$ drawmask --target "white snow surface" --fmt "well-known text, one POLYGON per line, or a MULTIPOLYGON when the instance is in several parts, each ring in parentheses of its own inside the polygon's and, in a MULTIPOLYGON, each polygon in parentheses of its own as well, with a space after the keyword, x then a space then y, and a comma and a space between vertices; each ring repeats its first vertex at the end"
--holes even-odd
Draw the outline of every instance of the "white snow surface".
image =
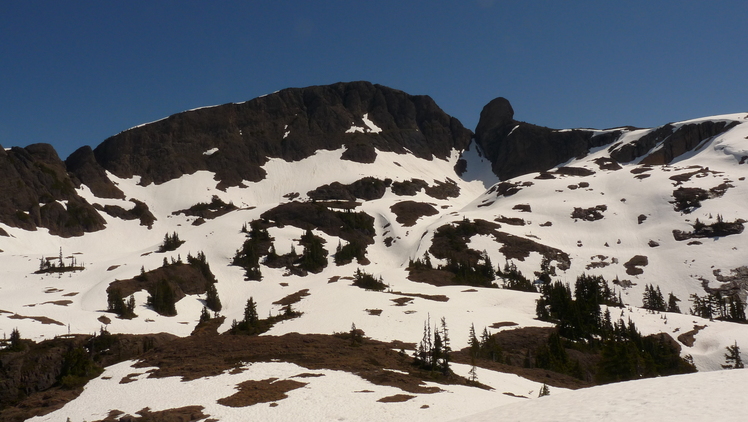
MULTIPOLYGON (((84 185, 77 192, 90 203, 133 208, 132 198, 145 202, 157 219, 151 229, 101 213, 107 222, 104 230, 69 239, 50 235, 46 229, 27 231, 0 224, 11 237, 0 237, 0 335, 7 337, 17 327, 23 337, 38 341, 69 333, 95 333, 102 327, 98 317, 108 316, 110 333, 172 333, 182 337, 191 334, 203 307, 202 296, 188 296, 177 302, 177 317, 162 317, 146 306, 147 292, 135 293, 137 319, 121 320, 106 312, 108 284, 161 266, 163 259, 204 252, 216 277, 226 323, 219 330, 226 331, 233 319, 242 320, 246 299, 253 296, 261 316, 281 309, 271 303, 305 288, 311 293, 293 306, 304 316, 275 325, 266 335, 280 335, 292 332, 329 334, 348 330, 353 322, 372 339, 418 343, 428 314, 433 322, 446 317, 455 350, 466 346, 471 323, 479 330, 501 321, 518 324, 500 330, 551 325, 534 319, 536 294, 497 289, 456 286, 438 287, 408 280, 408 259, 423 257, 437 228, 466 219, 521 218, 525 225, 501 224, 501 231, 567 252, 572 264, 566 271, 556 267, 557 279, 572 284, 582 272, 631 281, 630 287, 610 286, 620 291, 627 308, 611 310, 614 318, 632 319, 643 334, 668 332, 673 338, 701 326, 691 347, 681 342, 682 355, 690 355, 699 370, 717 372, 624 383, 574 391, 551 388, 551 396, 536 400, 539 383, 479 368, 478 379, 495 390, 439 385, 445 392, 419 395, 404 403, 377 403, 376 399, 401 392, 393 387, 375 386, 352 374, 336 371, 312 371, 324 377, 296 379, 308 383, 271 408, 267 403, 236 409, 218 405, 215 400, 232 394, 237 384, 248 379, 287 378, 311 370, 284 363, 254 363, 243 372, 183 382, 177 379, 152 379, 142 374, 134 383, 118 384, 123 375, 147 371, 127 361, 111 367, 86 387, 84 394, 54 414, 32 420, 95 420, 115 408, 132 414, 147 406, 153 411, 198 403, 218 420, 373 420, 450 420, 483 411, 488 412, 463 420, 675 420, 690 420, 688 415, 719 414, 722 421, 744 414, 735 395, 748 388, 748 371, 721 371, 726 346, 736 342, 748 351, 748 326, 688 316, 690 294, 705 295, 703 283, 715 288, 736 269, 748 264, 745 233, 718 238, 693 239, 701 243, 674 240, 673 230, 691 231, 694 221, 715 222, 719 214, 725 221, 748 220, 748 166, 739 164, 748 153, 748 124, 743 113, 688 121, 727 120, 741 123, 667 165, 646 167, 630 162, 618 170, 602 170, 594 160, 608 156, 608 145, 562 165, 588 168, 596 173, 585 177, 556 175, 556 179, 540 180, 534 173, 505 181, 521 189, 509 197, 497 195, 489 163, 477 150, 453 152, 448 159, 422 160, 411 155, 378 151, 375 163, 365 164, 339 159, 344 150, 322 151, 295 163, 271 158, 265 165, 266 179, 219 191, 213 172, 201 171, 158 185, 140 186, 138 175, 128 180, 107 174, 127 196, 123 200, 98 198, 84 185), (368 265, 330 263, 321 273, 298 277, 262 265, 263 281, 244 281, 243 269, 228 265, 245 238, 238 229, 296 194, 304 202, 308 191, 336 181, 346 185, 368 176, 400 182, 419 178, 430 184, 454 182, 461 192, 456 198, 436 199, 419 190, 415 196, 397 196, 389 187, 381 200, 363 201, 357 209, 375 217, 375 243, 367 248, 368 265), (359 268, 382 278, 392 292, 447 296, 446 302, 417 297, 404 306, 394 306, 399 293, 366 291, 353 286, 348 278, 359 268), (689 214, 673 211, 673 191, 679 187, 696 187, 708 190, 725 183, 729 186, 721 197, 714 195, 689 214), (653 314, 638 308, 647 283, 679 296, 682 313, 653 314), (171 214, 200 202, 209 202, 214 195, 240 209, 193 227, 194 217, 171 214), (390 207, 403 200, 430 203, 440 214, 420 217, 412 227, 401 225, 390 207), (41 258, 58 256, 61 247, 66 260, 73 256, 86 270, 58 275, 35 275, 41 258), (587 208, 605 204, 600 221, 572 220, 574 207, 587 208), (178 250, 164 254, 155 252, 166 234, 176 231, 185 242, 178 250), (629 275, 623 264, 638 254, 649 259, 641 274, 629 275), (453 168, 461 156, 468 161, 468 172, 458 177, 453 168), (680 185, 672 176, 695 173, 680 185), (516 205, 530 205, 530 213, 517 209, 516 205), (504 392, 527 396, 533 400, 507 396, 504 392), (379 316, 369 314, 370 308, 383 310, 379 316)), ((301 249, 299 228, 289 226, 269 229, 278 254, 301 249)), ((487 252, 496 267, 507 261, 492 236, 473 236, 469 247, 487 252)), ((528 278, 539 269, 541 256, 534 252, 513 261, 528 278)), ((314 229, 331 255, 341 239, 314 229)), ((375 133, 380 129, 364 115, 360 126, 348 130, 375 133)), ((618 142, 633 142, 651 130, 626 131, 618 142)), ((454 371, 465 376, 470 368, 454 364, 454 371)))

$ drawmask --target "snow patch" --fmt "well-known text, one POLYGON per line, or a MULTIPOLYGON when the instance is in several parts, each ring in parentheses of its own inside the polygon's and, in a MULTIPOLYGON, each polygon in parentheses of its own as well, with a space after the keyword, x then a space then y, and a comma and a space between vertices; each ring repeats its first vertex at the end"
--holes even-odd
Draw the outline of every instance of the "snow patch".
POLYGON ((203 151, 203 155, 208 156, 210 156, 217 152, 220 149, 216 148, 212 148, 208 150, 204 152, 203 151))

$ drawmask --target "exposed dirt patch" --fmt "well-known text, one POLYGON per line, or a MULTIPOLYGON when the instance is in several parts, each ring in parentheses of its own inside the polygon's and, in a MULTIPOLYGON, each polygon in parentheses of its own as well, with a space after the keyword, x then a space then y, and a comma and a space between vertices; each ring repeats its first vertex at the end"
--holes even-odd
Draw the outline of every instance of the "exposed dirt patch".
POLYGON ((276 305, 286 306, 300 302, 303 298, 310 295, 309 289, 303 289, 274 302, 272 304, 276 305))
POLYGON ((47 304, 51 304, 59 306, 67 306, 73 303, 73 301, 69 300, 58 300, 56 301, 51 301, 43 302, 42 305, 47 304))
POLYGON ((293 378, 314 378, 326 376, 324 374, 304 373, 301 374, 295 375, 294 374, 293 378))
POLYGON ((518 324, 514 322, 506 321, 502 322, 493 323, 490 327, 491 328, 498 329, 504 327, 517 326, 518 324))
POLYGON ((516 218, 506 217, 502 215, 501 216, 493 220, 497 222, 515 226, 522 226, 526 225, 526 223, 524 219, 520 218, 516 218))
POLYGON ((79 294, 79 292, 71 292, 66 294, 62 295, 65 297, 73 297, 79 294))
POLYGON ((417 192, 428 187, 428 183, 423 180, 419 179, 414 179, 401 182, 392 182, 391 189, 394 194, 401 196, 415 196, 417 192))
POLYGON ((582 177, 589 176, 595 174, 595 172, 591 170, 585 168, 579 167, 560 167, 554 172, 557 174, 569 176, 577 176, 582 177))
POLYGON ((598 165, 600 170, 611 170, 613 171, 622 169, 622 167, 614 160, 610 158, 606 157, 600 157, 592 161, 598 165))
POLYGON ((119 384, 126 384, 137 380, 138 377, 144 373, 131 373, 122 378, 119 382, 119 384))
POLYGON ((604 205, 598 205, 594 207, 586 208, 575 207, 571 215, 574 220, 580 219, 586 221, 595 221, 604 218, 603 213, 607 210, 607 206, 603 204, 604 205))
POLYGON ((110 324, 111 323, 111 319, 104 315, 101 315, 97 320, 106 325, 110 324))
POLYGON ((118 421, 125 422, 189 422, 205 420, 205 422, 216 421, 215 419, 206 419, 210 416, 203 413, 204 406, 185 406, 187 407, 169 409, 153 412, 147 407, 137 412, 138 417, 134 417, 118 410, 111 410, 107 418, 96 422, 116 422, 118 421))
POLYGON ((633 174, 641 174, 647 172, 649 172, 653 170, 653 168, 649 166, 640 166, 642 167, 637 167, 630 170, 630 173, 633 174))
POLYGON ((692 347, 695 342, 695 336, 698 332, 706 327, 706 325, 698 326, 700 325, 694 325, 694 329, 685 333, 680 334, 677 338, 679 342, 683 344, 688 347, 692 347))
POLYGON ((393 294, 410 297, 416 297, 428 300, 440 302, 445 302, 449 301, 449 297, 445 295, 431 295, 416 293, 409 293, 395 292, 391 292, 393 294))
POLYGON ((427 186, 425 189, 425 193, 430 196, 437 199, 445 200, 449 198, 455 198, 459 196, 460 190, 459 186, 451 179, 447 178, 445 183, 437 180, 434 181, 436 185, 434 186, 427 186))
POLYGON ((401 394, 398 394, 394 395, 381 398, 376 402, 388 403, 403 402, 407 401, 416 397, 416 396, 401 394))
POLYGON ((374 316, 379 316, 382 314, 383 310, 381 309, 365 309, 365 310, 369 315, 374 316))
POLYGON ((642 224, 647 218, 647 216, 643 214, 640 214, 637 218, 638 224, 642 224))
POLYGON ((517 204, 511 209, 516 210, 523 212, 532 212, 531 207, 529 204, 517 204))
POLYGON ((53 324, 61 326, 65 326, 66 325, 58 321, 45 316, 25 316, 17 314, 12 315, 7 317, 10 319, 20 320, 21 319, 29 319, 37 321, 43 324, 49 325, 53 324))
POLYGON ((198 217, 204 219, 213 219, 221 216, 238 209, 233 203, 226 204, 219 197, 214 195, 210 203, 198 203, 187 209, 172 212, 172 215, 177 215, 181 214, 198 217))
POLYGON ((395 302, 396 306, 407 306, 405 305, 410 304, 413 302, 413 298, 409 297, 399 297, 401 298, 391 299, 391 301, 395 302))
POLYGON ((248 407, 260 403, 275 402, 284 399, 288 397, 286 393, 292 390, 300 388, 308 384, 293 380, 279 380, 276 378, 271 378, 259 381, 249 380, 237 385, 238 392, 228 397, 217 400, 219 404, 230 407, 248 407))
POLYGON ((181 376, 185 380, 218 375, 239 365, 254 362, 280 361, 293 363, 312 370, 323 369, 341 370, 353 373, 377 385, 387 385, 396 387, 410 393, 430 393, 440 391, 438 387, 427 387, 421 382, 427 379, 432 382, 466 384, 468 380, 454 376, 434 379, 412 366, 412 358, 395 352, 391 348, 399 346, 366 339, 359 345, 352 345, 347 332, 340 335, 305 335, 292 333, 282 336, 255 336, 233 335, 195 336, 177 339, 143 355, 137 367, 158 367, 149 377, 181 376), (386 369, 394 369, 405 373, 395 372, 386 369))
POLYGON ((643 269, 638 267, 643 267, 648 265, 648 257, 640 255, 636 255, 622 265, 626 268, 626 273, 629 275, 636 275, 643 274, 643 269))
POLYGON ((437 215, 439 212, 431 205, 427 203, 412 201, 402 201, 391 206, 390 209, 396 216, 396 221, 404 226, 409 227, 414 225, 419 218, 426 216, 437 215))
POLYGON ((113 270, 118 268, 121 265, 113 265, 109 267, 108 266, 107 271, 113 271, 113 270))

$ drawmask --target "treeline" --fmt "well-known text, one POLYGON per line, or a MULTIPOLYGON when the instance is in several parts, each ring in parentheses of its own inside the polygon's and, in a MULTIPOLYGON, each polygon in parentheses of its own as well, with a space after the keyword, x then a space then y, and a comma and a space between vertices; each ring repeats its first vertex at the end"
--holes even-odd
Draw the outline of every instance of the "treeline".
POLYGON ((745 305, 740 298, 737 291, 724 294, 719 290, 714 290, 703 296, 699 296, 693 293, 690 297, 694 305, 690 310, 690 314, 704 318, 735 322, 746 323, 745 305))
MULTIPOLYGON (((155 271, 147 273, 142 266, 140 274, 134 278, 134 281, 147 284, 148 296, 146 304, 159 314, 166 316, 173 316, 177 315, 175 303, 180 299, 179 279, 163 278, 153 281, 155 271)), ((215 285, 217 281, 211 270, 204 253, 200 251, 196 256, 187 255, 187 264, 199 271, 205 281, 205 307, 217 313, 223 308, 215 285)), ((134 295, 130 295, 126 301, 119 288, 114 287, 107 289, 107 311, 114 313, 121 319, 131 319, 137 317, 135 313, 136 304, 134 295)), ((162 268, 184 265, 180 255, 177 259, 172 258, 170 263, 165 257, 162 268)))
POLYGON ((269 315, 265 319, 260 318, 257 312, 257 304, 251 296, 245 306, 243 319, 241 321, 233 320, 229 333, 233 335, 258 335, 268 331, 272 326, 278 322, 298 317, 303 313, 293 310, 291 303, 282 308, 282 312, 275 315, 269 315))
POLYGON ((491 260, 485 250, 479 254, 477 259, 457 258, 453 255, 447 256, 445 265, 433 266, 429 252, 425 252, 423 257, 409 260, 407 270, 414 272, 433 270, 441 270, 454 274, 453 283, 478 287, 491 287, 496 288, 500 287, 513 290, 532 292, 538 292, 531 280, 527 279, 511 260, 507 261, 503 269, 494 268, 491 260), (497 276, 502 282, 501 286, 496 282, 497 276))
MULTIPOLYGON (((262 280, 261 263, 273 268, 287 268, 290 273, 297 275, 305 275, 309 272, 320 273, 328 264, 327 257, 328 253, 323 246, 323 239, 313 234, 311 230, 306 230, 299 241, 303 249, 301 255, 298 255, 293 244, 288 254, 278 255, 273 244, 273 239, 269 234, 265 223, 260 220, 251 221, 249 231, 245 224, 241 231, 249 235, 242 246, 236 253, 232 261, 232 265, 241 266, 245 271, 245 279, 258 281, 262 280)), ((348 248, 348 253, 352 253, 348 248)))
MULTIPOLYGON (((535 366, 578 377, 582 376, 579 363, 571 360, 566 352, 567 348, 600 354, 594 377, 597 382, 604 383, 664 375, 692 372, 696 370, 692 363, 680 357, 679 348, 669 336, 663 334, 642 336, 632 321, 625 322, 621 319, 615 322, 611 319, 610 308, 623 306, 620 296, 608 288, 608 283, 600 276, 581 275, 576 280, 573 299, 570 286, 557 282, 545 282, 541 289, 542 296, 537 302, 536 312, 538 319, 556 323, 558 334, 551 335, 546 345, 535 353, 535 366), (605 304, 605 311, 600 310, 605 304)), ((650 294, 653 290, 650 286, 647 290, 650 294)))

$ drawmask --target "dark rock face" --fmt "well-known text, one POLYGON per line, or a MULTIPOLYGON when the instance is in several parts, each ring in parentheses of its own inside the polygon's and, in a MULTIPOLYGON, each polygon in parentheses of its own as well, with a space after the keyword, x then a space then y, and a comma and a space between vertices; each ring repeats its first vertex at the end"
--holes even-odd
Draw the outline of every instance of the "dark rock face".
POLYGON ((663 147, 650 154, 642 160, 640 164, 657 165, 668 164, 676 157, 686 152, 693 150, 703 141, 725 132, 738 124, 738 122, 725 122, 705 121, 705 122, 683 125, 678 128, 670 124, 661 127, 643 136, 635 142, 625 145, 611 151, 611 157, 620 162, 629 162, 646 154, 658 144, 663 143, 663 147))
POLYGON ((124 193, 118 188, 114 184, 107 176, 105 171, 96 161, 93 151, 90 146, 83 146, 71 154, 65 161, 66 168, 70 174, 71 178, 78 188, 82 183, 89 187, 94 195, 101 198, 106 198, 125 199, 124 193))
POLYGON ((619 163, 629 162, 646 155, 642 160, 642 164, 658 165, 667 164, 683 153, 696 149, 703 141, 723 133, 735 126, 738 122, 710 121, 682 125, 678 127, 669 124, 656 129, 633 142, 622 145, 614 143, 629 127, 598 134, 590 130, 576 129, 559 131, 514 120, 514 110, 505 98, 497 98, 486 105, 482 111, 475 133, 475 139, 491 161, 494 173, 503 180, 532 172, 543 172, 571 159, 585 156, 591 148, 614 144, 609 148, 610 158, 597 163, 602 170, 616 170, 620 168, 619 163), (653 148, 662 143, 662 148, 650 153, 653 148))
POLYGON ((105 221, 91 205, 76 193, 75 184, 68 174, 65 166, 51 145, 45 144, 33 144, 24 148, 14 147, 7 151, 0 147, 0 222, 12 226, 34 231, 38 227, 46 227, 53 234, 65 237, 81 235, 85 232, 97 231, 104 228, 105 221), (57 201, 67 201, 65 205, 57 201))
POLYGON ((421 158, 447 157, 453 148, 464 149, 469 143, 472 135, 458 120, 447 115, 428 96, 412 96, 400 91, 366 82, 353 82, 330 85, 288 89, 243 103, 225 105, 186 112, 171 116, 163 120, 123 132, 106 140, 94 150, 95 159, 105 169, 121 177, 142 176, 141 184, 160 183, 200 170, 213 171, 223 187, 239 185, 242 180, 257 181, 264 179, 265 173, 261 167, 270 158, 278 157, 291 162, 307 158, 319 150, 334 150, 345 146, 344 159, 368 163, 374 161, 377 150, 404 153, 410 152, 421 158), (382 131, 376 134, 363 120, 364 114, 382 131), (349 131, 354 126, 363 129, 349 131))
POLYGON ((475 138, 491 162, 493 171, 500 179, 505 180, 524 174, 545 171, 573 158, 584 156, 592 148, 609 144, 620 136, 621 131, 613 131, 595 136, 594 132, 587 130, 575 130, 559 131, 514 120, 514 112, 508 100, 500 97, 492 101, 482 109, 479 122, 475 132, 475 138))

